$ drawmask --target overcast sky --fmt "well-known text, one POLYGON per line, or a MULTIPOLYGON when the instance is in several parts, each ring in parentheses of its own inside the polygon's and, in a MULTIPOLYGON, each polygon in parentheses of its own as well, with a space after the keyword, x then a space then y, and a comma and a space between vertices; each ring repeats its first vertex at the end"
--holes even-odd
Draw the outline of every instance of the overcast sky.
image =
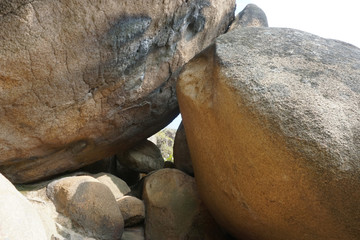
MULTIPOLYGON (((303 0, 299 1, 281 0, 236 0, 237 7, 236 14, 242 10, 248 3, 254 3, 264 11, 268 19, 269 27, 284 27, 297 29, 315 34, 325 38, 330 38, 348 42, 360 48, 360 0, 354 0, 331 1, 319 0, 303 0)), ((179 115, 171 124, 166 127, 176 129, 181 121, 181 117, 179 115)))
POLYGON ((303 0, 299 1, 279 0, 236 0, 237 6, 237 13, 241 11, 247 4, 254 3, 264 11, 268 19, 269 27, 285 27, 297 29, 312 33, 322 37, 335 39, 347 42, 359 47, 360 47, 360 1, 356 0, 329 1, 321 0, 303 0))

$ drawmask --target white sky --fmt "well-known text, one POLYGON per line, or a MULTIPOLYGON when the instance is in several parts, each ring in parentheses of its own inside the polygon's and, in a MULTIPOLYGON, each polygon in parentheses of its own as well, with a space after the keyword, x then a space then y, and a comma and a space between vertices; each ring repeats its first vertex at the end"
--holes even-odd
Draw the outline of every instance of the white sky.
MULTIPOLYGON (((264 11, 268 19, 269 27, 284 27, 297 29, 311 33, 322 37, 335 39, 350 43, 360 48, 360 0, 344 0, 340 1, 328 0, 303 0, 299 1, 283 0, 236 0, 237 7, 236 14, 240 12, 247 4, 254 3, 264 11)), ((167 126, 169 128, 177 129, 181 121, 181 116, 179 115, 174 121, 167 126)))
POLYGON ((236 14, 244 8, 248 3, 254 3, 264 11, 268 19, 269 27, 285 27, 297 29, 312 33, 322 37, 335 39, 348 42, 360 48, 360 1, 356 0, 344 0, 340 1, 328 0, 303 0, 299 1, 281 0, 236 0, 237 8, 236 14))

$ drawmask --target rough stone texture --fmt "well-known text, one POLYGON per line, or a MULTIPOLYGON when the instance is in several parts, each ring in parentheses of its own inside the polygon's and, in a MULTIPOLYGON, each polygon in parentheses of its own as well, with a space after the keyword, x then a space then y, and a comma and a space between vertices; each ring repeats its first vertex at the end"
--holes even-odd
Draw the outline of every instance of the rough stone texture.
POLYGON ((48 240, 45 230, 44 226, 37 211, 35 210, 29 202, 22 194, 18 192, 14 186, 1 174, 0 175, 0 239, 5 240, 21 240, 25 239, 34 240, 48 240))
POLYGON ((189 239, 225 239, 220 230, 199 199, 194 178, 176 169, 162 169, 146 177, 144 181, 143 198, 146 207, 145 228, 145 237, 149 240, 166 240, 189 239))
POLYGON ((161 153, 159 149, 155 144, 148 140, 144 140, 128 150, 125 153, 117 155, 119 163, 124 166, 134 171, 141 173, 148 173, 152 171, 157 170, 162 168, 164 164, 164 160, 161 153))
POLYGON ((67 177, 51 182, 47 187, 47 196, 54 202, 57 211, 69 217, 79 230, 82 229, 88 237, 93 237, 97 239, 111 240, 120 239, 124 228, 124 222, 120 211, 118 207, 114 196, 107 186, 101 183, 93 177, 87 176, 78 176, 74 177, 67 177))
POLYGON ((190 154, 187 141, 186 138, 185 130, 182 121, 176 133, 174 144, 174 163, 176 168, 192 176, 194 176, 194 172, 193 168, 190 154))
POLYGON ((248 4, 235 18, 234 22, 231 25, 229 29, 231 30, 237 27, 268 27, 268 23, 267 18, 265 12, 256 5, 254 4, 248 4))
POLYGON ((149 138, 147 139, 150 141, 154 143, 160 150, 163 157, 165 161, 173 161, 173 148, 176 131, 175 129, 165 128, 149 138))
POLYGON ((123 217, 125 225, 125 227, 128 227, 133 226, 140 223, 144 220, 145 216, 145 206, 143 201, 135 197, 131 196, 125 196, 117 200, 117 202, 123 217))
POLYGON ((92 176, 97 179, 97 180, 105 185, 110 189, 113 194, 115 198, 115 199, 119 199, 123 197, 123 196, 131 191, 129 187, 126 183, 126 182, 119 178, 111 174, 107 173, 99 173, 92 176))
POLYGON ((299 240, 360 239, 360 111, 359 107, 360 79, 360 49, 343 42, 324 39, 298 30, 270 28, 238 28, 218 38, 215 46, 210 47, 187 64, 178 81, 177 94, 191 154, 198 187, 202 198, 217 221, 237 238, 246 239, 299 240))
POLYGON ((21 183, 33 181, 67 171, 76 169, 128 148, 140 140, 148 137, 160 130, 179 113, 175 93, 175 82, 182 65, 211 43, 215 37, 224 32, 233 16, 235 0, 218 1, 214 0, 182 0, 168 1, 146 0, 139 1, 125 0, 85 1, 77 0, 59 1, 45 0, 41 1, 19 0, 13 1, 1 0, 0 8, 0 171, 13 182, 21 183))

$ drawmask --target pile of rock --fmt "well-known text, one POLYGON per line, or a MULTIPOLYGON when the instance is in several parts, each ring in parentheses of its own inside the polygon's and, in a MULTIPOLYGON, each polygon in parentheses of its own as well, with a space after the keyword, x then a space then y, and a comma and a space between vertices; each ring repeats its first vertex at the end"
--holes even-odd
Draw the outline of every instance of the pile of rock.
MULTIPOLYGON (((25 198, 1 175, 0 199, 2 206, 7 206, 6 211, 12 210, 11 218, 2 218, 0 235, 1 239, 27 239, 31 240, 54 239, 97 239, 110 240, 121 239, 125 240, 146 239, 225 239, 225 235, 215 222, 199 199, 194 178, 176 169, 162 169, 151 173, 143 179, 143 190, 139 192, 133 191, 119 178, 107 173, 101 173, 94 175, 79 173, 52 181, 29 186, 18 186, 25 198)), ((0 216, 6 216, 5 208, 1 208, 0 216)))
POLYGON ((236 19, 229 32, 219 37, 209 46, 213 39, 228 27, 235 1, 153 1, 142 1, 145 14, 139 14, 138 3, 132 1, 89 3, 72 0, 66 5, 45 0, 23 4, 19 2, 0 4, 0 28, 7 29, 0 40, 0 65, 0 92, 6 92, 0 98, 0 127, 0 171, 14 182, 29 182, 88 165, 82 171, 32 185, 13 185, 0 173, 0 239, 53 239, 157 239, 231 239, 222 229, 238 239, 251 240, 327 240, 331 239, 358 240, 360 235, 360 100, 360 49, 339 41, 325 39, 293 29, 268 28, 265 13, 254 5, 248 5, 236 19), (175 136, 174 152, 176 169, 164 168, 164 160, 157 146, 146 139, 154 130, 168 122, 177 112, 174 83, 178 75, 177 92, 183 123, 175 136), (117 155, 89 165, 100 157, 111 156, 115 151, 117 155), (54 100, 47 97, 54 89, 59 90, 54 100), (43 52, 46 56, 40 61, 36 57, 43 52), (79 49, 67 49, 74 43, 79 49), (83 81, 74 81, 79 74, 83 81), (68 21, 85 23, 71 25, 68 21), (27 97, 17 97, 25 92, 27 97), (73 9, 81 9, 79 14, 73 9))

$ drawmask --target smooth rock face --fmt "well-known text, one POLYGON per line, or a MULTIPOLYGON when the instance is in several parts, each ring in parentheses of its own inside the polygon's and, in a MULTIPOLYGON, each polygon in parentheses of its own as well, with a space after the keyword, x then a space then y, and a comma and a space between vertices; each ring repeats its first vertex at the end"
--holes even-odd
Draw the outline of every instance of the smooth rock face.
POLYGON ((151 240, 202 239, 224 239, 222 233, 199 199, 194 178, 176 169, 163 169, 153 173, 145 178, 143 192, 143 199, 145 203, 146 210, 145 225, 145 235, 146 239, 151 240))
POLYGON ((159 148, 153 143, 150 141, 146 140, 139 143, 135 146, 126 151, 125 153, 117 155, 119 163, 124 166, 134 171, 141 173, 148 173, 152 171, 157 170, 162 168, 164 164, 164 160, 161 153, 159 148))
POLYGON ((178 169, 192 176, 194 176, 194 172, 193 168, 190 154, 187 141, 186 139, 186 135, 184 127, 185 126, 181 123, 176 133, 174 144, 174 163, 177 169, 178 169))
POLYGON ((235 0, 218 1, 214 0, 137 1, 125 0, 90 1, 73 0, 65 1, 32 1, 22 0, 12 1, 2 0, 0 5, 0 170, 10 181, 19 183, 34 181, 63 172, 76 169, 129 148, 135 143, 154 134, 169 123, 179 113, 175 92, 175 82, 182 65, 211 43, 215 37, 224 32, 232 18, 235 6, 235 0))
POLYGON ((119 178, 111 174, 107 173, 99 173, 92 176, 95 178, 100 182, 107 186, 111 191, 115 198, 115 199, 119 199, 123 197, 123 196, 131 191, 131 190, 127 184, 126 183, 126 182, 119 178))
POLYGON ((54 202, 57 211, 69 217, 75 225, 79 226, 89 237, 93 237, 97 239, 111 240, 120 239, 123 232, 124 226, 123 218, 117 204, 114 196, 108 187, 92 177, 88 176, 77 176, 75 177, 67 177, 51 182, 47 187, 47 196, 54 202))
POLYGON ((267 18, 265 12, 256 5, 254 4, 249 4, 235 17, 235 21, 231 24, 230 29, 231 30, 237 27, 268 27, 268 23, 267 18))
POLYGON ((34 240, 44 240, 48 239, 42 222, 37 211, 36 211, 24 196, 19 192, 16 189, 1 173, 0 176, 0 239, 7 240, 21 240, 25 239, 34 240))
POLYGON ((125 196, 117 200, 117 202, 123 217, 125 225, 125 227, 132 226, 133 226, 140 223, 144 220, 145 216, 145 206, 143 201, 135 197, 131 196, 125 196))
POLYGON ((360 49, 340 41, 328 40, 298 30, 270 28, 239 28, 216 39, 216 45, 210 47, 187 64, 180 77, 177 87, 178 98, 191 154, 198 187, 202 198, 217 221, 237 238, 244 239, 301 240, 360 239, 360 111, 359 107, 360 91, 360 49))

